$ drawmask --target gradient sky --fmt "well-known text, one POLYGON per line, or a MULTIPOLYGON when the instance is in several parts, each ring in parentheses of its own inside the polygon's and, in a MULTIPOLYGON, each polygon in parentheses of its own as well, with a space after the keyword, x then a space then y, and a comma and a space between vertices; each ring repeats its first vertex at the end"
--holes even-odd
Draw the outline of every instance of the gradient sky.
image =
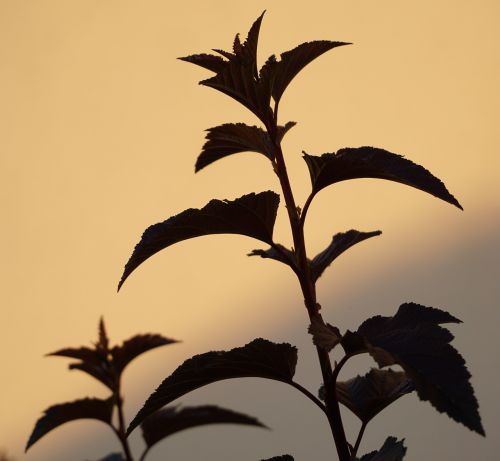
MULTIPOLYGON (((446 309, 465 322, 454 328, 455 344, 469 363, 488 438, 481 438, 410 396, 384 412, 369 428, 361 452, 379 447, 387 435, 407 438, 407 459, 494 460, 498 455, 498 357, 500 229, 499 171, 500 61, 500 5, 496 0, 348 1, 269 2, 114 0, 0 0, 0 193, 3 215, 1 340, 0 444, 18 459, 33 461, 95 459, 119 447, 98 422, 74 422, 54 431, 23 456, 23 447, 35 422, 47 406, 86 396, 106 396, 106 390, 78 372, 68 373, 66 360, 42 356, 61 347, 88 344, 95 338, 98 318, 104 315, 112 341, 119 342, 138 332, 158 332, 184 342, 155 351, 136 361, 125 374, 126 412, 130 419, 148 395, 181 361, 196 353, 239 346, 259 336, 300 346, 297 380, 316 392, 320 378, 297 283, 283 266, 244 255, 260 244, 240 236, 213 236, 182 243, 155 256, 137 270, 117 295, 116 286, 127 258, 146 227, 190 207, 201 207, 212 198, 235 198, 251 191, 280 190, 275 176, 262 156, 243 154, 218 162, 195 176, 193 165, 203 143, 204 129, 226 122, 258 123, 245 110, 224 95, 196 84, 208 73, 175 57, 229 47, 236 31, 244 35, 255 18, 266 8, 258 52, 261 64, 267 56, 315 38, 354 42, 353 46, 333 50, 306 68, 287 90, 280 109, 281 121, 298 121, 283 143, 297 202, 302 204, 311 186, 300 153, 320 154, 348 146, 372 145, 405 155, 440 177, 465 208, 464 213, 424 193, 393 183, 371 180, 348 181, 320 193, 310 209, 306 230, 310 255, 320 251, 337 231, 383 229, 383 235, 349 251, 319 281, 318 292, 325 319, 344 330, 375 314, 392 315, 402 302, 411 301, 446 309)), ((182 399, 186 403, 214 403, 253 414, 273 428, 272 432, 240 427, 215 427, 178 434, 153 450, 148 460, 235 459, 249 461, 289 452, 299 460, 317 461, 336 458, 324 417, 292 388, 257 380, 218 383, 182 399)), ((275 232, 278 242, 291 244, 285 214, 281 208, 275 232)), ((364 371, 371 363, 360 361, 345 371, 344 378, 364 371)), ((357 426, 346 412, 348 428, 357 426)))

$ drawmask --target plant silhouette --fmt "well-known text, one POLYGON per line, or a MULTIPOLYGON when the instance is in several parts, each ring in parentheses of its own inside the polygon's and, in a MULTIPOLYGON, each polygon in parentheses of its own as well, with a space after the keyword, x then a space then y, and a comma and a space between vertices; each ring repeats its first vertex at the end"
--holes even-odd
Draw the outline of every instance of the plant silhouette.
MULTIPOLYGON (((199 83, 222 92, 252 112, 262 125, 252 126, 239 122, 222 124, 207 130, 206 141, 196 162, 196 172, 230 155, 248 151, 263 155, 277 176, 281 189, 281 196, 274 191, 252 192, 234 200, 212 200, 203 208, 186 210, 146 229, 128 261, 118 285, 119 290, 135 269, 156 253, 184 240, 214 234, 240 234, 257 240, 269 247, 253 250, 249 255, 274 260, 289 267, 297 277, 308 316, 308 326, 321 368, 321 386, 317 397, 294 380, 298 349, 287 343, 279 344, 260 338, 228 351, 213 351, 197 355, 187 360, 162 382, 133 419, 126 432, 130 434, 137 426, 142 426, 148 448, 177 428, 174 418, 189 415, 191 410, 162 409, 189 392, 218 381, 244 377, 266 378, 292 386, 313 402, 324 414, 331 430, 339 461, 401 461, 407 451, 403 441, 389 435, 379 449, 359 457, 358 452, 366 427, 380 412, 403 396, 414 391, 422 401, 428 401, 434 408, 479 434, 484 435, 477 403, 464 360, 451 343, 453 336, 443 325, 461 323, 458 319, 443 310, 410 302, 401 304, 391 316, 376 315, 366 320, 354 331, 341 332, 341 328, 324 321, 316 294, 316 283, 327 268, 343 253, 354 245, 381 234, 378 230, 366 232, 353 229, 335 233, 329 245, 312 259, 307 255, 304 228, 311 202, 320 191, 343 181, 361 178, 385 179, 418 189, 461 209, 461 205, 440 180, 423 167, 399 155, 380 148, 365 146, 344 148, 320 155, 302 154, 312 183, 310 194, 302 207, 297 206, 290 183, 281 141, 296 122, 279 123, 278 116, 280 102, 288 86, 304 67, 328 51, 345 46, 350 43, 324 40, 303 43, 289 51, 268 58, 259 70, 257 63, 257 47, 264 12, 252 25, 245 42, 236 34, 231 51, 215 49, 213 54, 194 54, 179 59, 200 66, 213 74, 199 83), (338 381, 340 371, 351 358, 361 354, 370 354, 376 366, 364 373, 346 381, 338 381), (293 248, 287 248, 274 239, 273 230, 281 198, 284 202, 293 239, 293 248), (361 421, 358 435, 346 434, 340 411, 341 403, 361 421), (332 364, 329 353, 335 349, 343 354, 339 361, 332 364), (398 366, 401 370, 392 370, 389 366, 398 366)), ((109 350, 103 324, 99 341, 94 349, 68 349, 52 353, 81 360, 71 367, 87 372, 110 388, 112 395, 109 400, 87 399, 49 408, 37 424, 28 447, 53 428, 77 414, 101 420, 111 425, 111 408, 118 408, 119 424, 113 428, 123 444, 125 459, 132 459, 126 441, 119 389, 119 374, 129 360, 131 354, 109 350), (102 360, 118 374, 110 376, 102 360)), ((155 347, 173 342, 165 338, 153 335, 155 347)), ((238 415, 244 424, 262 425, 256 419, 238 415)), ((281 455, 268 460, 294 460, 291 455, 281 455)))
MULTIPOLYGON (((100 320, 98 340, 93 347, 65 348, 49 354, 47 356, 59 356, 78 360, 69 365, 69 369, 76 369, 85 372, 106 386, 112 394, 106 399, 86 398, 52 406, 45 410, 44 415, 37 421, 26 446, 26 450, 52 430, 68 422, 81 419, 93 419, 104 423, 109 426, 119 440, 122 447, 122 452, 111 453, 99 461, 130 461, 134 459, 126 435, 125 417, 123 411, 123 397, 121 393, 121 375, 126 366, 139 355, 155 348, 179 342, 157 334, 143 334, 134 336, 121 344, 110 347, 103 319, 100 320)), ((156 444, 169 436, 182 430, 209 424, 226 423, 266 427, 255 418, 237 412, 211 405, 187 407, 172 406, 155 413, 142 422, 142 435, 146 446, 139 458, 142 461, 156 444)))

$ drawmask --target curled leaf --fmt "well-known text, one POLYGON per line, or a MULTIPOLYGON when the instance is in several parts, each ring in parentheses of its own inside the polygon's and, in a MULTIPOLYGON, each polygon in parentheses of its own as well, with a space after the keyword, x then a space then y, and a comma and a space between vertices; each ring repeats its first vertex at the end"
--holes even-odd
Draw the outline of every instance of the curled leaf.
POLYGON ((455 206, 462 209, 458 201, 451 195, 442 182, 423 167, 399 155, 378 148, 366 147, 340 149, 337 153, 327 153, 320 156, 314 156, 304 153, 304 159, 308 167, 312 184, 312 194, 314 195, 324 188, 335 183, 346 180, 360 178, 378 178, 398 182, 422 190, 455 206))
POLYGON ((335 259, 352 246, 374 236, 381 235, 381 231, 366 232, 362 232, 355 230, 350 230, 343 233, 338 233, 334 235, 332 240, 328 247, 316 256, 314 258, 310 263, 312 279, 315 281, 321 276, 324 271, 335 259))
POLYGON ((45 410, 44 415, 37 421, 26 446, 26 451, 35 443, 52 430, 68 422, 80 419, 93 419, 101 421, 111 426, 111 422, 113 407, 113 399, 104 400, 95 398, 86 398, 71 402, 52 406, 45 410))
POLYGON ((264 259, 272 259, 287 265, 291 267, 295 272, 298 271, 298 267, 295 256, 294 252, 279 244, 275 244, 274 246, 266 250, 259 249, 255 249, 250 252, 247 256, 259 256, 264 259))
POLYGON ((125 267, 124 272, 118 286, 118 290, 130 274, 143 262, 161 250, 181 241, 200 236, 216 234, 237 234, 249 236, 267 243, 271 244, 274 224, 280 197, 274 192, 268 191, 257 194, 252 193, 231 201, 211 200, 203 209, 189 209, 160 223, 151 226, 145 231, 125 267))
POLYGON ((336 387, 337 396, 339 401, 353 412, 362 422, 366 423, 388 406, 396 400, 414 390, 413 384, 408 378, 404 372, 400 372, 389 370, 372 369, 364 376, 358 376, 350 380, 343 382, 337 382, 336 387))
POLYGON ((188 407, 168 407, 155 412, 144 420, 141 425, 143 438, 148 448, 150 448, 158 442, 171 435, 186 429, 212 424, 237 424, 261 427, 265 428, 267 427, 255 418, 241 413, 211 405, 188 407))
POLYGON ((186 361, 164 380, 156 390, 147 400, 128 428, 128 433, 144 421, 146 417, 185 394, 208 384, 227 379, 247 377, 257 377, 271 379, 291 384, 295 370, 297 359, 297 349, 286 343, 278 344, 262 339, 256 339, 246 345, 227 351, 210 352, 192 357, 186 361))
POLYGON ((341 339, 341 335, 339 329, 333 326, 328 323, 325 324, 319 315, 312 316, 310 327, 309 325, 308 331, 313 337, 313 343, 317 346, 329 352, 338 344, 339 344, 341 339))

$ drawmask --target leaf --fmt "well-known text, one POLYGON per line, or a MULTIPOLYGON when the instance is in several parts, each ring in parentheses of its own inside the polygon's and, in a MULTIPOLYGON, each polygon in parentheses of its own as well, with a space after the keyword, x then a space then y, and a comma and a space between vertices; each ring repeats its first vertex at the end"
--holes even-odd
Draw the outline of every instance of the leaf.
POLYGON ((272 95, 277 104, 288 85, 299 72, 312 61, 326 52, 337 47, 351 44, 345 42, 323 41, 311 41, 299 45, 293 49, 282 53, 279 60, 273 64, 271 60, 268 65, 270 69, 264 69, 264 75, 271 73, 273 77, 272 90, 272 95))
POLYGON ((144 233, 140 241, 136 246, 126 266, 118 286, 118 290, 130 274, 144 261, 161 250, 181 241, 205 235, 220 234, 237 234, 249 236, 267 243, 271 244, 274 224, 280 197, 274 192, 268 191, 257 194, 253 193, 241 197, 233 201, 211 200, 203 209, 189 209, 162 222, 149 227, 144 233))
POLYGON ((309 325, 308 331, 313 337, 313 342, 316 346, 320 347, 328 352, 330 352, 336 345, 340 343, 341 337, 340 332, 338 328, 331 325, 329 323, 325 324, 319 315, 312 316, 310 327, 309 325))
POLYGON ((261 422, 254 418, 241 413, 211 405, 206 406, 186 407, 182 408, 174 407, 169 407, 160 410, 150 415, 143 421, 141 425, 143 437, 148 449, 161 440, 173 434, 183 430, 204 425, 213 424, 238 424, 262 427, 267 428, 261 422))
POLYGON ((200 84, 216 89, 233 98, 249 109, 265 123, 271 119, 271 110, 269 106, 271 95, 270 81, 260 80, 257 70, 257 47, 261 23, 264 13, 262 13, 252 26, 244 43, 242 45, 237 34, 233 44, 233 53, 217 49, 213 50, 222 55, 227 61, 212 55, 194 55, 181 58, 181 60, 194 63, 217 73, 213 77, 201 81, 200 84))
POLYGON ((350 230, 343 233, 338 233, 334 235, 332 241, 327 248, 317 255, 310 263, 312 279, 315 281, 321 276, 324 271, 335 259, 352 246, 374 236, 381 235, 381 231, 366 232, 362 232, 355 230, 350 230))
POLYGON ((294 458, 290 455, 283 455, 279 456, 276 456, 268 459, 262 460, 260 461, 294 461, 294 458))
MULTIPOLYGON (((274 148, 270 138, 266 131, 256 126, 250 126, 243 123, 238 123, 234 124, 224 124, 207 130, 206 141, 196 163, 195 170, 197 172, 208 165, 220 159, 233 154, 247 151, 261 153, 270 160, 274 160, 274 148)), ((278 126, 278 140, 281 141, 287 131, 295 125, 295 122, 289 122, 284 126, 278 126)))
POLYGON ((115 373, 110 363, 104 361, 97 364, 87 362, 83 362, 73 363, 69 365, 69 370, 79 370, 84 372, 88 374, 96 379, 113 391, 115 390, 117 383, 118 376, 115 373))
POLYGON ((405 439, 399 441, 394 437, 388 437, 379 451, 374 451, 364 455, 359 461, 401 461, 406 453, 407 449, 403 444, 405 439))
POLYGON ((262 339, 256 339, 246 345, 227 351, 210 352, 194 356, 186 361, 164 380, 152 395, 148 398, 143 407, 135 417, 128 428, 128 434, 151 414, 185 394, 208 384, 227 379, 247 377, 257 377, 271 379, 291 384, 295 370, 297 359, 297 349, 286 343, 278 344, 262 339))
POLYGON ((419 189, 458 207, 462 209, 461 205, 448 191, 443 183, 426 169, 399 155, 378 148, 366 147, 340 149, 337 153, 327 153, 320 156, 314 156, 304 153, 304 158, 309 169, 313 189, 311 194, 314 195, 324 188, 335 183, 346 180, 360 178, 378 178, 398 182, 419 189))
POLYGON ((259 249, 255 249, 250 252, 247 256, 259 256, 265 259, 272 259, 285 264, 289 266, 296 272, 299 270, 294 253, 294 252, 279 244, 274 244, 274 246, 266 250, 259 249))
POLYGON ((209 54, 198 54, 194 55, 177 58, 183 61, 192 63, 200 66, 212 71, 216 73, 221 71, 224 67, 226 65, 226 61, 222 57, 209 54))
POLYGON ((391 370, 382 370, 373 368, 364 376, 358 376, 345 382, 337 382, 336 387, 337 396, 339 401, 353 412, 362 422, 367 423, 375 416, 385 408, 402 396, 412 392, 414 389, 413 383, 409 380, 404 372, 398 372, 391 370))
POLYGON ((99 324, 99 328, 98 331, 99 335, 98 338, 99 338, 97 343, 96 344, 96 350, 99 351, 104 354, 108 354, 109 348, 109 341, 106 330, 104 322, 104 319, 101 317, 99 324))
POLYGON ((344 347, 348 349, 356 342, 355 350, 364 342, 364 351, 369 352, 381 367, 394 364, 400 365, 414 384, 419 398, 428 401, 440 412, 444 412, 453 419, 484 436, 484 432, 478 410, 478 404, 470 380, 470 374, 461 355, 449 344, 453 338, 453 334, 439 325, 445 323, 460 323, 460 321, 445 311, 412 303, 402 304, 394 317, 375 316, 364 322, 355 333, 350 333, 348 345, 342 340, 344 347))
POLYGON ((177 343, 179 341, 172 339, 170 339, 158 334, 139 334, 123 342, 122 346, 116 346, 112 348, 111 353, 115 370, 120 374, 126 366, 134 359, 140 355, 148 351, 161 346, 177 343))
POLYGON ((125 461, 125 459, 121 453, 111 453, 104 457, 97 461, 125 461))
POLYGON ((52 406, 45 410, 44 415, 36 422, 35 426, 26 446, 25 452, 41 438, 54 429, 68 422, 80 419, 95 419, 103 422, 111 426, 113 403, 112 399, 105 400, 93 398, 86 398, 71 402, 52 406))

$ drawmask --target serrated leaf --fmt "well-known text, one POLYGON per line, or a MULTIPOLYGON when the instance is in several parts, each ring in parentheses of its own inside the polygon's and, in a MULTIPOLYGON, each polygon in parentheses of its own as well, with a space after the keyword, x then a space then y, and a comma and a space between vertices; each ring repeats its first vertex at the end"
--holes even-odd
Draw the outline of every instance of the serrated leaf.
POLYGON ((241 43, 238 34, 235 38, 233 45, 233 53, 217 49, 213 50, 228 60, 218 59, 212 55, 194 55, 179 59, 196 64, 216 72, 214 76, 199 83, 218 90, 238 101, 254 113, 265 123, 270 120, 271 110, 269 106, 271 95, 270 82, 260 79, 257 70, 257 49, 259 32, 264 12, 253 24, 244 43, 241 43))
POLYGON ((154 225, 145 230, 140 242, 136 246, 126 266, 118 286, 118 290, 130 274, 143 262, 161 250, 181 241, 200 236, 216 234, 237 234, 249 236, 267 243, 271 244, 274 224, 280 197, 274 192, 268 191, 257 194, 253 193, 241 197, 233 201, 211 200, 203 209, 189 209, 160 223, 154 225))
POLYGON ((325 187, 341 181, 359 178, 370 178, 383 179, 401 183, 419 189, 458 207, 462 209, 461 205, 449 192, 441 181, 424 168, 401 156, 382 149, 364 146, 366 147, 340 149, 337 153, 327 153, 320 156, 314 156, 304 153, 304 158, 309 169, 313 189, 312 194, 316 194, 325 187))
POLYGON ((80 419, 95 419, 103 422, 111 426, 113 403, 112 399, 105 400, 93 398, 86 398, 52 406, 45 410, 44 415, 36 422, 35 426, 26 446, 26 451, 35 443, 52 430, 68 422, 80 419))
POLYGON ((294 461, 294 458, 290 455, 279 455, 281 456, 277 456, 263 460, 260 461, 294 461))
POLYGON ((338 233, 334 235, 332 240, 328 247, 317 255, 310 263, 311 273, 313 280, 316 281, 321 276, 324 271, 335 259, 352 246, 374 236, 381 235, 381 231, 366 232, 362 232, 355 230, 350 230, 343 233, 338 233))
POLYGON ((109 350, 109 341, 106 330, 104 320, 101 316, 101 318, 99 323, 98 336, 98 341, 96 344, 96 350, 97 350, 104 354, 107 354, 109 350))
POLYGON ((351 44, 345 42, 323 41, 311 41, 299 45, 293 49, 282 53, 279 61, 268 61, 267 67, 260 73, 267 76, 272 75, 272 96, 275 101, 279 102, 286 88, 299 72, 311 62, 326 52, 337 47, 351 44))
POLYGON ((394 437, 388 437, 384 443, 380 450, 371 452, 361 457, 360 461, 402 461, 405 455, 407 450, 403 443, 404 443, 404 439, 399 441, 394 437))
POLYGON ((143 438, 147 445, 148 449, 161 440, 173 434, 186 429, 212 424, 237 424, 255 426, 265 428, 267 427, 255 418, 241 413, 211 405, 188 407, 181 408, 177 407, 169 407, 159 410, 148 417, 142 422, 141 426, 143 438))
POLYGON ((177 343, 177 340, 171 339, 158 334, 139 334, 123 342, 123 345, 112 347, 111 354, 116 372, 121 373, 126 366, 133 360, 140 355, 155 348, 166 345, 177 343))
POLYGON ((329 352, 338 344, 339 344, 341 339, 341 335, 339 329, 329 324, 330 323, 325 324, 321 318, 317 315, 312 317, 310 326, 308 327, 308 331, 313 337, 313 343, 317 346, 329 352))
POLYGON ((278 344, 262 339, 256 339, 246 345, 227 351, 210 352, 192 357, 179 366, 170 376, 166 378, 149 398, 130 424, 128 434, 151 414, 185 394, 208 384, 227 379, 247 377, 257 377, 271 379, 291 384, 294 375, 297 359, 297 349, 286 343, 278 344))
MULTIPOLYGON (((208 165, 220 159, 236 153, 247 152, 247 151, 260 153, 270 160, 274 160, 274 148, 268 133, 262 129, 256 126, 250 126, 243 123, 237 123, 235 124, 224 124, 207 130, 206 141, 196 163, 195 170, 197 172, 208 165)), ((295 122, 289 122, 284 126, 278 126, 278 140, 281 141, 287 131, 295 125, 295 122)))
MULTIPOLYGON (((448 416, 472 430, 484 435, 476 399, 470 381, 470 374, 461 355, 449 344, 454 336, 439 324, 446 323, 459 323, 460 321, 445 311, 412 303, 402 304, 394 317, 376 316, 365 321, 352 336, 357 338, 357 347, 363 341, 365 351, 369 352, 381 367, 398 363, 405 371, 414 384, 419 398, 428 401, 440 412, 445 412, 448 416)), ((355 343, 351 338, 350 343, 355 343)))
POLYGON ((339 401, 353 412, 362 422, 367 423, 380 412, 396 400, 414 390, 414 385, 408 378, 404 372, 397 372, 390 369, 388 370, 372 369, 364 376, 358 376, 350 380, 343 382, 337 382, 336 387, 337 396, 339 401))
POLYGON ((272 259, 285 264, 291 267, 295 272, 298 271, 298 268, 294 252, 279 244, 275 244, 274 246, 266 250, 259 249, 255 249, 250 252, 247 256, 259 256, 265 259, 272 259))

